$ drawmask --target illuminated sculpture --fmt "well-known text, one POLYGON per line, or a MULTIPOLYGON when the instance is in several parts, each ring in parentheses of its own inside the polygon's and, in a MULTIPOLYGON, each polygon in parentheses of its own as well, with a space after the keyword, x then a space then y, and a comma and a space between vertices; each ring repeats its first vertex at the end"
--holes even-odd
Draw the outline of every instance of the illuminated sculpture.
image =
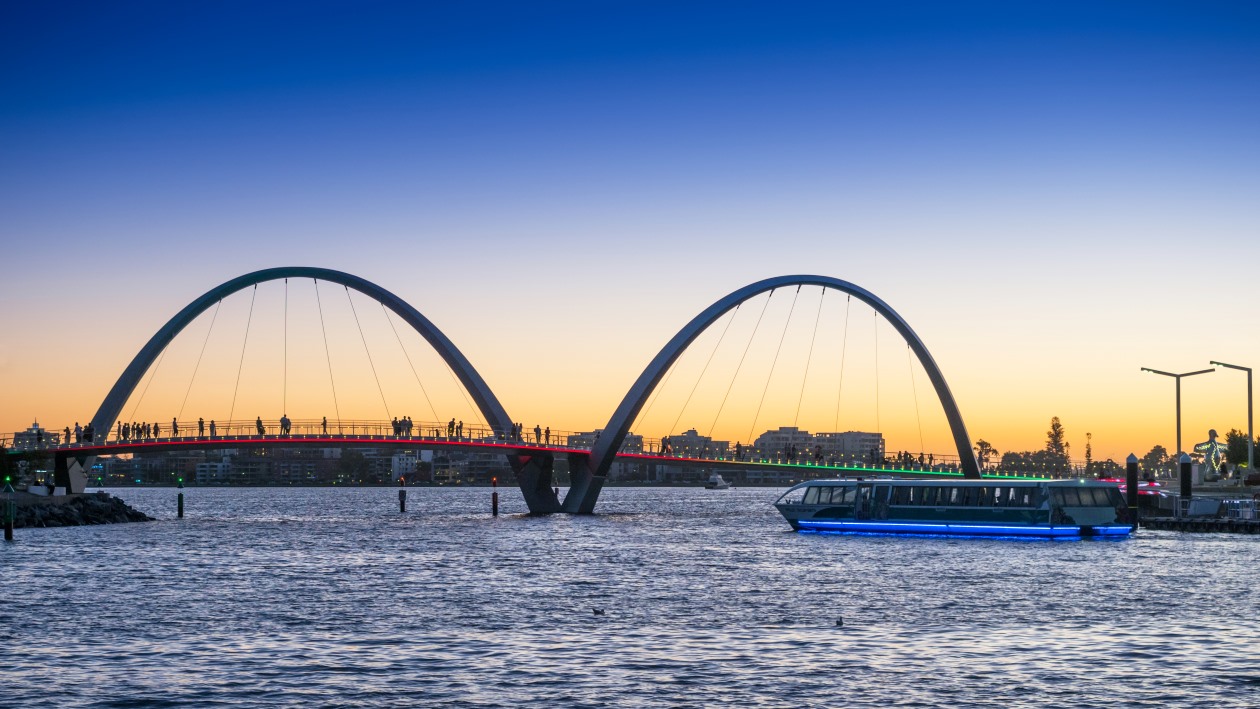
POLYGON ((1206 468, 1204 480, 1217 480, 1220 475, 1220 467, 1225 457, 1227 446, 1216 441, 1218 433, 1212 428, 1209 432, 1209 440, 1203 443, 1195 444, 1193 450, 1197 453, 1203 454, 1206 468))

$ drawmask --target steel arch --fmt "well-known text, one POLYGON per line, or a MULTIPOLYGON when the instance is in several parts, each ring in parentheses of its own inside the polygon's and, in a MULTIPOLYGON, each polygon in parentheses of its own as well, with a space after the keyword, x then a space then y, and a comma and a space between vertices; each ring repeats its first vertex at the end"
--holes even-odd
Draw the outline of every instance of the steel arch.
POLYGON ((230 280, 205 293, 176 314, 154 335, 129 364, 108 394, 92 419, 93 428, 99 432, 109 432, 126 402, 145 373, 168 344, 199 315, 221 299, 259 283, 290 278, 309 278, 331 282, 351 288, 378 301, 394 312, 424 337, 452 369, 462 384, 468 391, 488 423, 500 431, 507 431, 513 423, 504 408, 472 365, 447 337, 416 309, 394 294, 377 285, 357 276, 336 270, 314 267, 278 267, 252 272, 230 280))
POLYGON ((727 312, 756 295, 782 287, 813 285, 834 289, 851 295, 868 304, 886 319, 905 339, 926 371, 946 414, 959 453, 961 470, 966 478, 980 478, 980 473, 962 417, 943 375, 924 344, 900 315, 874 294, 852 283, 831 277, 814 275, 789 275, 766 279, 738 289, 718 301, 695 317, 664 346, 639 377, 613 414, 592 450, 584 479, 574 481, 576 496, 571 492, 564 502, 566 511, 591 513, 603 482, 634 420, 650 395, 670 367, 695 338, 727 312))

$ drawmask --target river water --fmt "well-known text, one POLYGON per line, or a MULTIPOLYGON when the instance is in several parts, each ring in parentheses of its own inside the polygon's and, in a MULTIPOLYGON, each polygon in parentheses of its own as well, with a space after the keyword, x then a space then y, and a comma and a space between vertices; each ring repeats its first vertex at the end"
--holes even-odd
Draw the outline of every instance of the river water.
POLYGON ((1144 531, 1127 541, 1028 541, 793 534, 770 504, 781 491, 765 489, 608 488, 593 516, 529 518, 517 491, 503 489, 501 517, 489 516, 490 491, 483 488, 412 488, 406 514, 398 514, 396 489, 269 488, 265 489, 188 489, 186 519, 176 521, 174 489, 127 489, 110 491, 161 520, 153 523, 17 531, 17 542, 0 547, 4 591, 0 607, 0 707, 341 706, 600 706, 1211 707, 1260 707, 1260 594, 1256 592, 1259 540, 1253 537, 1144 531))

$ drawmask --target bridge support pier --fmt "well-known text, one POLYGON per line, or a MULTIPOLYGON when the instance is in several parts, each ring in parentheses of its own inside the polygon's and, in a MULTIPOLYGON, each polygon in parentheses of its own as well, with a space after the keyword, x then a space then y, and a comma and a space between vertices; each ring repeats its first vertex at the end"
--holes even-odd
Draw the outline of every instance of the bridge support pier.
POLYGON ((519 455, 510 457, 511 464, 518 481, 523 496, 530 513, 535 515, 550 514, 562 511, 558 497, 553 488, 553 479, 554 457, 550 455, 519 455))
POLYGON ((607 478, 605 475, 597 475, 592 471, 590 457, 586 455, 571 455, 569 459, 570 475, 570 489, 563 502, 563 512, 571 514, 592 514, 595 504, 607 478))
POLYGON ((86 470, 90 468, 93 456, 76 458, 68 454, 55 454, 54 465, 54 486, 65 488, 66 494, 78 494, 84 492, 87 480, 86 470))

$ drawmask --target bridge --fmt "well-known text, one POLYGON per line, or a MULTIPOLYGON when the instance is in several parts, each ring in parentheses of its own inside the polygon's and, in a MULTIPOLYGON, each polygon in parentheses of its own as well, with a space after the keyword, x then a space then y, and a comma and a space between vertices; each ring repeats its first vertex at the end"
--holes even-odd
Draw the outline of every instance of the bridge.
MULTIPOLYGON (((552 431, 535 435, 516 424, 472 364, 432 322, 398 296, 360 277, 330 269, 287 266, 248 273, 211 289, 177 313, 144 345, 111 388, 83 433, 37 446, 55 457, 55 483, 80 492, 95 456, 183 450, 389 446, 490 452, 504 455, 516 477, 529 510, 532 514, 591 513, 616 459, 627 459, 684 465, 719 464, 724 468, 786 467, 844 474, 899 473, 980 477, 980 469, 960 413, 942 373, 921 340, 899 314, 873 294, 849 282, 824 276, 794 275, 766 279, 729 293, 693 318, 652 359, 597 435, 552 431), (723 342, 740 305, 768 293, 752 333, 755 337, 775 291, 794 292, 789 324, 803 286, 822 289, 809 350, 812 357, 826 291, 835 291, 866 304, 900 335, 930 381, 948 423, 957 454, 944 454, 928 465, 904 459, 891 466, 883 459, 866 461, 788 446, 782 449, 719 446, 680 450, 670 436, 649 439, 630 435, 631 428, 689 346, 717 322, 728 320, 717 346, 723 342), (175 421, 179 428, 129 431, 120 418, 124 406, 175 337, 204 312, 231 295, 269 281, 284 280, 287 329, 288 280, 292 278, 309 279, 323 281, 354 290, 374 300, 422 336, 455 376, 483 422, 474 423, 430 421, 396 427, 394 421, 306 419, 294 421, 229 420, 194 423, 175 421), (568 459, 570 486, 562 500, 553 484, 554 461, 561 456, 568 459)), ((757 411, 760 415, 788 328, 785 324, 757 411)), ((751 336, 733 376, 738 377, 752 342, 751 336)), ((812 358, 799 388, 803 401, 812 358)), ((848 338, 848 309, 845 305, 845 343, 848 338)), ((702 378, 715 356, 710 354, 702 378)))

